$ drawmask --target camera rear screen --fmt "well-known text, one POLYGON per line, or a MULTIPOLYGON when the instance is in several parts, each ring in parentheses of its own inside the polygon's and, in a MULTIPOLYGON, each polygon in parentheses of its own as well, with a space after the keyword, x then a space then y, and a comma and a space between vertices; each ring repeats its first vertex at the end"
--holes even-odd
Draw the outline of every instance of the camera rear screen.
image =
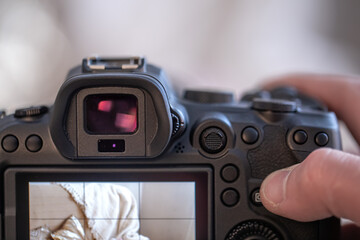
POLYGON ((90 95, 85 98, 85 126, 86 130, 90 133, 97 134, 130 134, 136 132, 138 125, 138 121, 137 117, 138 113, 138 102, 137 98, 133 95, 129 94, 93 94, 95 95, 90 95))
POLYGON ((99 239, 117 240, 122 239, 136 240, 163 239, 181 240, 185 239, 191 240, 196 238, 196 182, 190 181, 162 182, 88 182, 29 182, 29 234, 31 240, 52 239, 84 239, 88 240, 99 239))

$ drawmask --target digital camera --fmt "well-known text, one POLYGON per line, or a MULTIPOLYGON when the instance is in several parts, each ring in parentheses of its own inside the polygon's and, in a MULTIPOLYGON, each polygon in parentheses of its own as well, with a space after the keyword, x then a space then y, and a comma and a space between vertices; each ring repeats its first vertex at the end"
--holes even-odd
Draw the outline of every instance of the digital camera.
POLYGON ((304 224, 272 214, 262 206, 259 190, 263 179, 273 171, 301 162, 314 150, 321 147, 341 148, 338 123, 335 114, 329 111, 320 103, 299 93, 295 89, 285 87, 248 93, 237 103, 231 93, 189 90, 179 99, 172 90, 162 69, 150 64, 140 57, 120 58, 104 58, 93 57, 84 59, 81 65, 71 70, 66 80, 59 91, 53 107, 37 106, 16 110, 14 114, 8 115, 3 114, 0 120, 1 220, 1 239, 12 240, 70 239, 137 240, 153 239, 192 240, 285 240, 338 239, 339 221, 336 217, 304 224))

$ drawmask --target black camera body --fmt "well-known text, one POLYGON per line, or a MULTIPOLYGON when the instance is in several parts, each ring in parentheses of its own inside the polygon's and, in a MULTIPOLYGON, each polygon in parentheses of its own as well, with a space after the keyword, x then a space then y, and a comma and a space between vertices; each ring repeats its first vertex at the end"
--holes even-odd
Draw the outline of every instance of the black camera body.
MULTIPOLYGON (((82 65, 71 70, 52 107, 34 107, 16 110, 15 114, 1 117, 0 122, 1 218, 1 239, 30 239, 30 231, 36 221, 52 222, 56 217, 38 215, 31 191, 33 186, 48 186, 44 183, 64 182, 131 183, 141 184, 150 183, 150 188, 160 183, 165 184, 174 191, 162 190, 158 192, 151 190, 153 196, 147 195, 138 200, 140 233, 154 239, 145 229, 146 224, 162 232, 164 239, 271 240, 337 239, 339 230, 339 220, 334 218, 308 223, 301 223, 277 216, 269 212, 262 206, 259 191, 262 180, 273 171, 301 162, 311 152, 320 147, 341 148, 339 129, 335 114, 326 110, 321 104, 288 88, 280 88, 269 91, 259 91, 245 95, 239 103, 234 102, 232 94, 195 91, 187 91, 182 99, 177 98, 169 86, 163 70, 147 63, 144 58, 126 58, 112 59, 86 58, 82 65), (146 215, 145 204, 156 206, 159 202, 166 215, 146 215), (190 232, 187 237, 171 236, 171 228, 190 232), (186 221, 186 230, 180 229, 186 221), (157 202, 147 202, 151 197, 157 202), (165 235, 163 228, 170 229, 165 235), (180 186, 189 186, 184 191, 180 186), (185 209, 190 209, 185 216, 185 209)), ((61 209, 61 205, 51 207, 61 209)), ((141 196, 144 191, 137 190, 141 196)))

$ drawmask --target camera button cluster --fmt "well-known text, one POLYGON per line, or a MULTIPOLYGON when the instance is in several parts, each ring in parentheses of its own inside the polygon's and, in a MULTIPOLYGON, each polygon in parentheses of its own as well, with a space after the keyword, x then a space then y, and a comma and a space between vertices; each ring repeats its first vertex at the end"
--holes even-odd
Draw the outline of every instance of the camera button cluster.
POLYGON ((318 133, 315 137, 315 143, 319 146, 325 146, 329 141, 329 137, 326 133, 322 132, 318 133))
POLYGON ((36 152, 40 151, 43 145, 43 142, 41 138, 37 135, 30 135, 26 140, 25 144, 27 149, 31 152, 36 152))
POLYGON ((247 144, 253 144, 257 141, 259 137, 259 133, 258 130, 253 127, 247 127, 242 131, 241 136, 242 140, 247 144))
POLYGON ((294 133, 293 138, 294 142, 301 145, 305 143, 307 141, 308 137, 307 133, 303 130, 299 130, 294 133))
POLYGON ((292 142, 299 146, 302 145, 301 147, 305 147, 309 145, 309 144, 313 146, 314 147, 323 147, 327 145, 329 143, 330 139, 328 133, 324 132, 315 131, 311 129, 303 130, 305 129, 298 129, 291 133, 290 137, 292 137, 292 142), (309 138, 312 138, 314 142, 313 143, 309 143, 309 138))
POLYGON ((229 207, 235 206, 239 201, 240 200, 240 196, 238 192, 234 189, 230 188, 226 189, 225 189, 221 195, 221 199, 224 205, 225 205, 229 207))
POLYGON ((19 145, 19 141, 18 141, 17 137, 16 137, 12 135, 6 135, 2 140, 2 147, 4 151, 8 152, 12 152, 16 151, 19 145))
POLYGON ((239 176, 239 171, 237 167, 234 165, 231 164, 224 166, 221 171, 221 175, 222 179, 226 182, 231 183, 237 180, 239 176))

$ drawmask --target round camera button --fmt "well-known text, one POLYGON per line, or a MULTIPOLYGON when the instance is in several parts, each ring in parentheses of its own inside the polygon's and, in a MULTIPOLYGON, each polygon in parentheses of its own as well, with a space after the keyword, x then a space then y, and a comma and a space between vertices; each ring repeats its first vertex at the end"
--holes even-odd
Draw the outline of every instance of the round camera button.
POLYGON ((221 199, 224 204, 225 205, 229 207, 235 206, 239 201, 240 200, 240 196, 238 192, 234 189, 230 189, 232 188, 224 190, 224 191, 221 196, 221 199))
POLYGON ((2 147, 4 151, 8 152, 12 152, 16 151, 19 145, 19 141, 18 141, 17 137, 16 137, 12 135, 6 135, 2 140, 2 147))
POLYGON ((30 135, 26 140, 26 148, 31 152, 39 152, 43 145, 43 141, 42 140, 39 136, 35 135, 30 135))
POLYGON ((308 137, 306 132, 302 130, 299 130, 294 133, 293 138, 294 142, 300 145, 304 144, 307 141, 308 137))
POLYGON ((253 144, 258 140, 259 136, 259 132, 253 127, 246 127, 242 132, 241 137, 243 141, 247 144, 253 144))
POLYGON ((329 139, 329 137, 326 133, 322 132, 318 133, 315 137, 315 143, 319 146, 324 146, 328 143, 329 139))
POLYGON ((234 165, 230 164, 225 166, 224 166, 221 171, 221 176, 224 181, 230 183, 236 181, 239 175, 239 171, 237 167, 234 165))

